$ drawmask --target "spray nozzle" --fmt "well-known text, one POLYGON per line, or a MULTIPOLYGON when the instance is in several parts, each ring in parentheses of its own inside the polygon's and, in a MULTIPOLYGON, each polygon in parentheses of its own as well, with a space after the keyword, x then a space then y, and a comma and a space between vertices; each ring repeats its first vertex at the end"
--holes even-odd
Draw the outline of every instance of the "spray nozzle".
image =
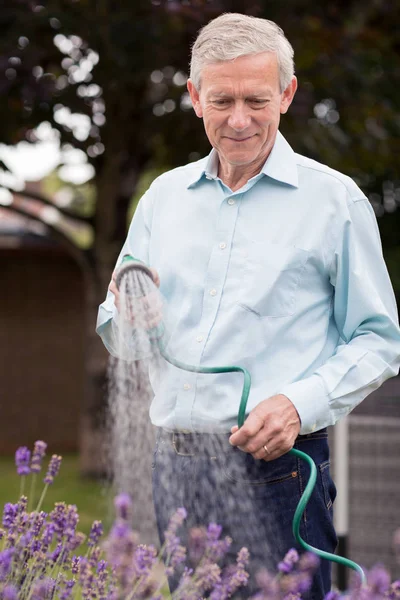
POLYGON ((154 283, 154 279, 151 271, 147 265, 138 259, 126 253, 122 259, 121 263, 117 270, 115 280, 118 290, 120 287, 123 276, 132 270, 137 270, 142 272, 148 276, 154 283))

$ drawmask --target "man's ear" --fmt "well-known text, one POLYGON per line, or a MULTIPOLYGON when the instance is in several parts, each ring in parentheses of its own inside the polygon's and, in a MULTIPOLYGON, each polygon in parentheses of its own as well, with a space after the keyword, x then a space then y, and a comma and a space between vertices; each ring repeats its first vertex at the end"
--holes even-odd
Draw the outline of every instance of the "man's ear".
POLYGON ((287 111, 293 99, 297 89, 297 77, 293 76, 292 80, 284 91, 282 95, 280 107, 280 113, 284 115, 287 111))
POLYGON ((197 116, 197 117, 201 118, 203 117, 203 113, 200 101, 199 93, 195 87, 193 81, 189 78, 187 82, 187 87, 191 100, 194 110, 197 116))

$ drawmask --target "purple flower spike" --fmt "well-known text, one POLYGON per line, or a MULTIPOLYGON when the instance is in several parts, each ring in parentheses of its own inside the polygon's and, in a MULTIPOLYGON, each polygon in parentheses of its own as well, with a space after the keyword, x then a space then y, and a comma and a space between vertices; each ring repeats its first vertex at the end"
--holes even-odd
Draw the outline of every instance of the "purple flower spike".
POLYGON ((4 528, 8 530, 12 529, 13 526, 18 512, 18 504, 6 503, 4 507, 3 514, 3 519, 2 523, 4 528))
POLYGON ((387 591, 390 585, 390 576, 387 570, 381 565, 377 565, 371 569, 368 574, 368 584, 373 592, 380 595, 380 594, 384 595, 387 591))
POLYGON ((125 493, 121 493, 115 497, 114 504, 116 511, 118 517, 124 520, 129 520, 131 513, 132 503, 131 499, 129 495, 125 493))
POLYGON ((324 600, 340 600, 341 597, 339 592, 335 591, 331 591, 325 596, 324 600))
POLYGON ((5 586, 3 590, 2 595, 3 600, 18 600, 18 590, 14 585, 10 584, 5 586))
POLYGON ((15 552, 14 548, 9 548, 0 552, 0 580, 4 580, 8 575, 11 569, 14 553, 15 552))
POLYGON ((287 553, 284 558, 278 565, 278 571, 285 574, 290 573, 293 569, 294 565, 298 562, 299 558, 298 552, 293 548, 291 548, 287 553))
POLYGON ((207 537, 209 540, 216 541, 219 539, 222 532, 222 526, 219 525, 215 523, 210 523, 207 529, 207 537))
POLYGON ((313 573, 316 571, 320 564, 320 560, 318 556, 312 552, 306 552, 302 554, 298 562, 298 570, 313 573))
POLYGON ((47 445, 44 441, 39 440, 35 442, 32 457, 30 469, 32 473, 39 473, 41 469, 42 465, 42 461, 46 451, 47 445))
POLYGON ((203 527, 192 527, 189 532, 188 551, 191 562, 198 563, 204 554, 205 552, 207 539, 207 530, 203 527))
POLYGON ((62 456, 52 455, 46 476, 44 479, 44 483, 48 485, 53 483, 54 479, 57 475, 59 471, 62 459, 62 456))
POLYGON ((103 533, 103 527, 101 521, 97 520, 93 522, 91 530, 89 535, 88 544, 89 547, 93 547, 97 545, 99 540, 103 533))
POLYGON ((15 454, 15 463, 17 468, 17 472, 19 476, 29 475, 30 471, 30 460, 31 454, 29 450, 26 446, 18 448, 15 454))
POLYGON ((45 600, 49 598, 52 598, 56 583, 54 579, 48 577, 42 580, 36 582, 33 587, 32 593, 31 600, 45 600))

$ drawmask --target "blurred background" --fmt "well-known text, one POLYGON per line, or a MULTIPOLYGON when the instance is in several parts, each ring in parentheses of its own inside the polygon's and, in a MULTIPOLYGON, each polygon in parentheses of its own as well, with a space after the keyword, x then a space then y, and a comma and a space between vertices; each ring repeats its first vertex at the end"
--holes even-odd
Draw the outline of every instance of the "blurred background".
MULTIPOLYGON (((378 218, 386 261, 398 300, 400 296, 400 177, 399 168, 400 142, 400 4, 389 0, 184 0, 2 0, 0 15, 0 247, 1 262, 0 331, 0 451, 1 487, 5 495, 10 459, 17 446, 45 439, 51 452, 72 453, 71 479, 82 488, 82 500, 90 514, 98 488, 88 477, 102 475, 101 446, 105 416, 107 355, 94 331, 98 304, 103 300, 115 260, 137 202, 154 177, 165 170, 199 159, 210 151, 201 122, 194 115, 186 89, 190 48, 200 27, 223 12, 238 12, 272 19, 279 24, 294 47, 299 88, 290 111, 282 120, 281 130, 296 151, 350 175, 368 196, 378 218)), ((349 416, 349 556, 367 566, 383 560, 398 577, 391 536, 400 524, 398 509, 400 498, 400 382, 395 377, 367 399, 349 416)), ((339 443, 332 431, 332 445, 339 443)))

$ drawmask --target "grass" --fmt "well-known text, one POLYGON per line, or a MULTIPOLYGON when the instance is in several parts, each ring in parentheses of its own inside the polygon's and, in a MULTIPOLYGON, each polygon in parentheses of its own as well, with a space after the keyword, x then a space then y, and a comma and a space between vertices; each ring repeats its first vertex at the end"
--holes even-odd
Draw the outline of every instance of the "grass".
MULTIPOLYGON (((54 483, 49 487, 41 509, 47 512, 51 511, 57 501, 77 505, 80 519, 78 529, 87 535, 94 520, 101 520, 106 531, 112 524, 113 515, 112 495, 109 489, 99 481, 82 477, 79 472, 79 460, 77 455, 64 455, 62 462, 59 475, 55 478, 54 483)), ((21 478, 17 475, 13 457, 0 457, 0 507, 1 511, 6 502, 14 503, 19 499, 21 478)), ((45 469, 37 476, 35 498, 31 503, 30 510, 35 509, 44 486, 43 481, 45 469)), ((31 481, 29 475, 26 479, 24 493, 29 496, 31 481)), ((48 468, 46 461, 44 467, 48 468)))

